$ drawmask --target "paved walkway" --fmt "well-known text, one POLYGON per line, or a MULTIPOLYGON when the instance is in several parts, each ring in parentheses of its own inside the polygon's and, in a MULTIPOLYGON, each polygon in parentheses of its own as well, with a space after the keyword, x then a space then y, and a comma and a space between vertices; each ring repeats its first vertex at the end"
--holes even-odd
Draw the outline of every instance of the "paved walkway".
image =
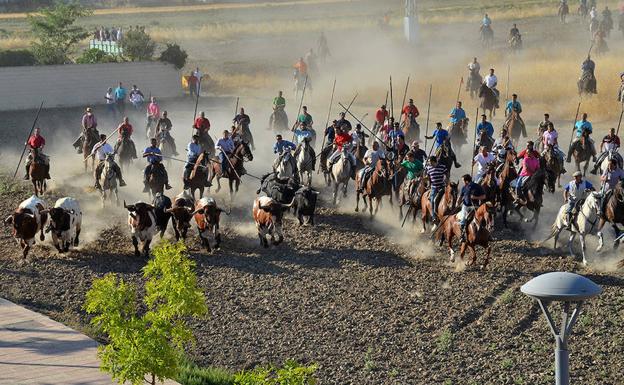
MULTIPOLYGON (((24 308, 4 299, 0 298, 0 385, 110 385, 114 383, 109 375, 99 370, 99 361, 97 357, 97 344, 94 340, 47 317, 24 308)), ((174 385, 176 382, 167 382, 168 385, 174 385)))

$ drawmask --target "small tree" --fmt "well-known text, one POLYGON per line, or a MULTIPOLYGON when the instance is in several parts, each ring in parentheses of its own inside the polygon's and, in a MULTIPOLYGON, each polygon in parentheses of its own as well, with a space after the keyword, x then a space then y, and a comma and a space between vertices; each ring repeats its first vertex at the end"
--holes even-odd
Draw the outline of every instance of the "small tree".
POLYGON ((172 244, 168 242, 164 242, 154 249, 154 256, 143 269, 143 275, 146 280, 143 302, 148 310, 142 315, 138 314, 137 289, 110 272, 103 278, 94 280, 92 288, 87 292, 85 307, 87 313, 94 315, 90 323, 107 335, 109 344, 98 348, 98 354, 101 360, 101 368, 111 374, 114 379, 120 383, 128 381, 135 385, 141 384, 145 381, 153 385, 158 381, 175 378, 178 367, 184 356, 184 345, 192 340, 192 333, 188 326, 187 319, 191 317, 202 317, 207 311, 204 295, 197 285, 197 279, 193 271, 194 263, 186 256, 186 249, 183 243, 172 244))
POLYGON ((156 46, 156 44, 146 32, 142 30, 137 29, 126 32, 121 42, 121 46, 125 55, 133 61, 152 60, 156 46))
POLYGON ((85 51, 76 59, 76 63, 81 64, 111 63, 118 62, 118 58, 115 56, 96 48, 92 48, 85 51))
POLYGON ((173 64, 177 69, 181 69, 185 66, 188 55, 185 50, 184 50, 177 44, 167 44, 167 48, 160 54, 159 60, 165 62, 173 64))
POLYGON ((89 32, 82 27, 74 25, 77 19, 91 14, 91 10, 88 9, 75 2, 65 3, 58 1, 54 6, 42 9, 36 14, 28 14, 28 21, 35 39, 32 44, 32 49, 40 64, 62 64, 69 61, 69 56, 72 52, 76 44, 88 36, 89 32))

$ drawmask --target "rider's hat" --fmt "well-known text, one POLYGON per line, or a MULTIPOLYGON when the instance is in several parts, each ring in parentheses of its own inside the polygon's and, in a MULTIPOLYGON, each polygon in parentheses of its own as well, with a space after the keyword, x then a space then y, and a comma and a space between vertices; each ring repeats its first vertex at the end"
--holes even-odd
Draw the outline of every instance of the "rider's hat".
POLYGON ((573 173, 573 177, 581 176, 582 178, 582 173, 579 171, 577 171, 573 173))
POLYGON ((92 111, 91 107, 87 107, 86 110, 86 112, 92 112, 92 111))

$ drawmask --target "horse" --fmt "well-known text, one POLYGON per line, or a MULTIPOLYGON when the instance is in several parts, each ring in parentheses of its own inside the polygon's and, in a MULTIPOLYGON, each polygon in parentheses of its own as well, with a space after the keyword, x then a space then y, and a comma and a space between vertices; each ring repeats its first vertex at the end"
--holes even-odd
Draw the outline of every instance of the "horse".
POLYGON ((413 180, 404 180, 400 187, 398 200, 399 204, 399 220, 403 219, 403 206, 409 205, 407 215, 412 212, 412 222, 415 222, 418 210, 421 208, 421 199, 428 187, 429 183, 428 175, 423 177, 419 177, 413 180))
POLYGON ((478 92, 478 96, 480 99, 480 108, 484 111, 489 111, 489 116, 490 120, 495 115, 496 105, 496 100, 497 98, 495 92, 483 83, 482 83, 480 87, 478 92))
POLYGON ((170 140, 166 139, 164 132, 161 131, 157 136, 159 149, 160 149, 164 159, 167 166, 170 166, 171 162, 169 158, 175 155, 173 146, 170 140))
POLYGON ((232 200, 234 195, 238 192, 241 181, 240 177, 241 177, 247 173, 244 167, 244 161, 253 161, 253 155, 249 146, 249 143, 245 141, 241 141, 236 146, 232 154, 228 156, 229 162, 229 168, 227 175, 223 175, 220 163, 216 158, 212 165, 212 172, 209 179, 210 183, 216 176, 217 182, 217 188, 215 192, 217 193, 221 190, 220 179, 226 176, 229 182, 230 200, 232 200))
POLYGON ((513 195, 511 191, 511 182, 517 178, 518 174, 514 164, 515 164, 516 154, 514 150, 507 150, 503 163, 497 167, 497 174, 499 181, 499 196, 498 201, 502 210, 503 223, 506 229, 508 225, 507 218, 508 211, 507 208, 513 201, 513 195))
MULTIPOLYGON (((421 233, 426 232, 426 224, 430 221, 440 223, 443 217, 451 214, 456 211, 456 205, 458 194, 458 182, 450 182, 445 187, 442 195, 438 194, 435 201, 435 211, 431 206, 430 198, 431 190, 427 190, 423 195, 421 199, 421 218, 423 227, 421 233)), ((433 231, 438 227, 434 226, 433 231)))
POLYGON ((497 168, 495 162, 487 164, 487 169, 480 183, 485 193, 485 202, 490 202, 496 205, 500 198, 500 189, 497 182, 496 177, 496 170, 497 168))
POLYGON ((569 7, 567 3, 568 2, 562 2, 559 7, 558 10, 558 15, 560 19, 560 22, 564 24, 566 23, 566 18, 569 13, 569 7))
MULTIPOLYGON (((585 238, 587 234, 591 233, 598 220, 597 214, 599 209, 599 205, 597 193, 591 193, 578 208, 578 213, 574 219, 570 229, 570 236, 568 242, 570 256, 574 257, 573 242, 577 234, 579 235, 582 255, 584 265, 587 265, 586 252, 586 243, 585 238)), ((562 205, 552 226, 552 230, 549 236, 541 243, 544 243, 554 237, 554 244, 553 248, 557 250, 557 242, 560 234, 563 230, 568 228, 567 210, 568 204, 562 205)))
POLYGON ((418 140, 420 136, 420 127, 415 118, 412 114, 407 114, 409 115, 404 115, 404 119, 401 124, 401 128, 403 132, 406 142, 410 142, 414 140, 418 140))
POLYGON ((481 85, 483 81, 482 77, 478 72, 474 71, 470 71, 467 82, 466 87, 466 92, 467 90, 470 94, 471 99, 473 99, 477 97, 480 86, 481 85))
POLYGON ((132 161, 136 156, 134 144, 130 138, 125 135, 121 140, 117 142, 115 150, 119 157, 119 165, 122 171, 126 169, 128 165, 132 164, 132 161))
POLYGON ((295 99, 298 99, 299 95, 299 92, 303 93, 304 91, 304 87, 311 89, 310 78, 308 74, 301 73, 300 71, 296 70, 295 69, 294 78, 295 83, 294 87, 295 95, 295 99))
POLYGON ((475 156, 480 152, 479 150, 481 146, 484 146, 487 150, 488 152, 492 152, 492 149, 495 143, 495 140, 487 134, 487 131, 483 130, 481 130, 474 149, 473 150, 473 156, 475 156))
MULTIPOLYGON (((84 131, 84 138, 82 144, 82 150, 84 165, 84 171, 87 172, 88 166, 88 159, 90 156, 93 148, 95 144, 99 142, 99 137, 97 129, 93 128, 89 128, 84 131)), ((95 165, 95 160, 96 159, 92 158, 91 163, 91 171, 93 172, 95 165)))
POLYGON ((493 29, 489 26, 482 26, 480 32, 480 39, 484 48, 490 48, 493 42, 494 34, 493 29))
POLYGON ((513 110, 510 114, 506 119, 503 128, 505 128, 509 134, 509 136, 513 139, 514 143, 518 143, 521 135, 523 138, 527 138, 526 127, 524 122, 517 111, 513 110))
POLYGON ((104 161, 104 167, 100 176, 100 180, 102 205, 103 209, 105 206, 105 202, 107 198, 112 201, 112 196, 114 193, 115 197, 116 205, 119 206, 119 202, 118 187, 117 182, 118 176, 117 176, 113 166, 114 160, 114 154, 107 154, 106 158, 104 161))
POLYGON ((199 139, 198 143, 200 144, 202 151, 208 152, 210 154, 214 154, 215 150, 215 145, 214 141, 210 135, 207 131, 203 132, 198 131, 200 130, 195 130, 196 134, 199 135, 199 139))
POLYGON ((534 222, 533 228, 537 227, 539 219, 539 216, 543 201, 543 190, 545 185, 550 193, 554 193, 555 187, 556 176, 553 171, 546 168, 543 161, 541 167, 525 181, 522 187, 525 199, 518 199, 518 204, 513 208, 526 223, 530 222, 534 222), (519 209, 525 207, 534 213, 531 219, 525 218, 519 209))
POLYGON ((579 95, 583 95, 584 94, 589 95, 597 93, 596 88, 596 80, 594 76, 591 71, 584 71, 581 76, 577 83, 577 87, 579 95))
POLYGON ((522 41, 520 35, 514 35, 510 37, 509 42, 509 48, 512 53, 516 53, 520 51, 522 48, 522 41))
POLYGON ((584 131, 580 138, 572 144, 571 149, 572 155, 577 171, 581 171, 581 163, 584 163, 583 170, 583 176, 585 176, 589 167, 593 154, 592 154, 589 135, 589 131, 584 131))
POLYGON ((283 180, 291 178, 295 179, 298 177, 296 164, 297 163, 292 154, 291 150, 285 148, 282 153, 275 161, 273 165, 273 170, 277 175, 277 179, 283 180))
POLYGON ((585 21, 588 15, 589 9, 588 11, 587 5, 582 2, 581 2, 578 8, 577 13, 580 16, 580 20, 581 24, 585 21))
POLYGON ((590 35, 593 36, 595 35, 598 30, 600 26, 600 21, 597 19, 599 18, 595 18, 591 20, 589 26, 590 35))
POLYGON ((348 146, 344 145, 342 148, 340 155, 333 165, 330 165, 330 159, 327 160, 327 167, 329 170, 331 178, 334 184, 333 195, 333 204, 336 205, 338 198, 338 190, 340 185, 342 184, 343 195, 346 199, 348 182, 350 179, 352 171, 348 153, 348 146))
POLYGON ((148 176, 147 183, 149 189, 149 193, 151 197, 155 197, 157 193, 164 194, 164 189, 166 182, 165 174, 166 172, 165 168, 163 164, 159 162, 152 164, 152 169, 150 175, 148 176))
POLYGON ((33 149, 32 154, 32 161, 29 167, 28 174, 29 172, 29 177, 33 185, 34 191, 35 196, 44 195, 47 188, 46 178, 48 171, 47 169, 48 167, 40 157, 41 156, 36 149, 33 149))
POLYGON ((451 124, 449 127, 449 134, 451 143, 457 154, 461 154, 461 147, 467 143, 467 137, 469 118, 464 118, 455 123, 451 124))
POLYGON ((274 108, 273 112, 270 117, 269 122, 269 126, 272 130, 280 132, 288 130, 289 126, 288 125, 288 117, 286 113, 283 108, 274 108))
POLYGON ((314 160, 310 151, 311 147, 309 141, 303 140, 300 146, 296 159, 298 172, 299 172, 300 178, 301 183, 308 186, 311 186, 313 170, 313 162, 314 160))
POLYGON ((555 148, 552 144, 548 144, 547 148, 544 153, 543 157, 547 168, 553 171, 557 177, 557 187, 561 187, 560 178, 563 173, 563 169, 559 157, 555 148))
POLYGON ((243 141, 248 143, 249 144, 250 144, 252 150, 255 150, 255 148, 253 136, 250 129, 249 124, 245 123, 238 123, 236 127, 236 131, 240 133, 243 141))
POLYGON ((202 152, 197 158, 192 171, 189 177, 186 181, 185 185, 190 192, 191 196, 195 199, 195 191, 199 190, 199 200, 203 197, 205 187, 209 187, 208 179, 209 175, 208 176, 209 170, 213 167, 209 166, 210 160, 207 152, 202 152))
MULTIPOLYGON (((466 264, 467 266, 476 264, 477 259, 475 246, 480 246, 486 249, 486 254, 485 259, 480 269, 486 269, 490 259, 491 251, 491 247, 489 243, 491 235, 494 229, 494 221, 496 206, 489 202, 482 204, 477 208, 471 221, 466 226, 466 238, 465 242, 461 242, 460 249, 460 258, 463 260, 466 250, 469 249, 472 256, 471 262, 466 264)), ((436 231, 434 235, 441 245, 446 240, 450 255, 450 262, 455 262, 455 252, 453 249, 453 237, 461 237, 461 226, 455 214, 450 214, 445 217, 441 225, 436 231)))
POLYGON ((624 181, 620 181, 617 186, 603 197, 602 210, 601 209, 602 214, 598 226, 597 233, 599 240, 597 251, 602 249, 604 242, 602 231, 604 225, 608 222, 610 223, 615 232, 616 240, 614 244, 616 250, 621 242, 622 232, 618 226, 618 224, 624 224, 624 181))
MULTIPOLYGON (((382 197, 388 194, 391 206, 392 204, 392 180, 391 169, 388 165, 388 159, 378 159, 374 169, 365 186, 361 186, 363 192, 357 191, 356 196, 356 206, 355 211, 358 212, 359 208, 360 194, 364 204, 364 210, 365 212, 368 206, 370 218, 372 218, 378 212, 382 197), (373 198, 376 203, 374 211, 373 210, 373 198), (368 197, 368 205, 366 200, 368 197)), ((359 184, 359 180, 355 182, 359 184)))

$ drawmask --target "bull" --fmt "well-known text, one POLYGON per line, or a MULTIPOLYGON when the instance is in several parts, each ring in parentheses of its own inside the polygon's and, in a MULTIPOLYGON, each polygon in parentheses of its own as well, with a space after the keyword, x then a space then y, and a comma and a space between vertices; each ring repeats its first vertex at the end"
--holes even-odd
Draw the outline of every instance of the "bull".
POLYGON ((79 236, 81 231, 82 217, 82 212, 79 203, 76 199, 69 197, 65 197, 57 200, 53 208, 42 211, 48 213, 49 217, 49 223, 45 231, 46 233, 51 232, 53 243, 56 248, 60 253, 69 251, 70 246, 78 247, 79 243, 79 236))
POLYGON ((263 176, 261 180, 261 188, 255 192, 258 194, 263 191, 267 196, 272 198, 278 202, 285 204, 292 201, 297 191, 301 186, 295 182, 292 178, 286 179, 279 179, 276 173, 270 173, 263 176))
MULTIPOLYGON (((218 207, 215 200, 212 198, 202 198, 195 203, 195 211, 192 213, 195 219, 201 243, 205 246, 208 252, 212 252, 209 238, 211 233, 213 237, 215 244, 214 248, 219 250, 221 241, 221 235, 219 230, 220 218, 220 214, 225 211, 218 207)), ((226 215, 231 214, 227 210, 226 215)))
POLYGON ((26 258, 30 249, 35 243, 35 238, 38 232, 40 233, 39 239, 43 242, 45 238, 44 233, 44 227, 47 222, 48 216, 45 211, 46 205, 44 201, 34 195, 20 203, 15 212, 6 218, 4 224, 12 226, 12 234, 22 249, 23 257, 26 258))
POLYGON ((266 197, 258 197, 254 200, 253 209, 253 217, 258 231, 258 235, 262 246, 266 248, 270 246, 266 237, 270 235, 272 243, 276 245, 280 244, 284 239, 282 227, 283 217, 284 211, 288 210, 292 205, 293 202, 286 204, 281 203, 270 197, 266 197))
POLYGON ((139 257, 141 254, 138 247, 140 241, 142 244, 142 251, 145 258, 149 257, 150 247, 151 242, 158 230, 156 223, 155 209, 152 205, 142 202, 138 202, 132 205, 127 205, 124 200, 124 207, 129 211, 128 222, 131 232, 131 237, 135 252, 135 256, 139 257))
POLYGON ((194 207, 195 205, 194 198, 185 190, 175 197, 171 208, 165 210, 172 215, 172 222, 177 242, 182 236, 182 239, 186 239, 187 233, 191 225, 190 223, 193 218, 194 207))
POLYGON ((170 198, 163 194, 159 192, 154 197, 152 203, 156 220, 156 227, 160 234, 161 240, 167 228, 169 221, 172 217, 172 214, 168 210, 172 208, 172 203, 170 198))
POLYGON ((317 200, 319 192, 307 186, 299 188, 295 193, 292 203, 294 214, 298 218, 300 226, 304 224, 304 215, 306 218, 305 223, 312 225, 314 225, 314 217, 317 200))

